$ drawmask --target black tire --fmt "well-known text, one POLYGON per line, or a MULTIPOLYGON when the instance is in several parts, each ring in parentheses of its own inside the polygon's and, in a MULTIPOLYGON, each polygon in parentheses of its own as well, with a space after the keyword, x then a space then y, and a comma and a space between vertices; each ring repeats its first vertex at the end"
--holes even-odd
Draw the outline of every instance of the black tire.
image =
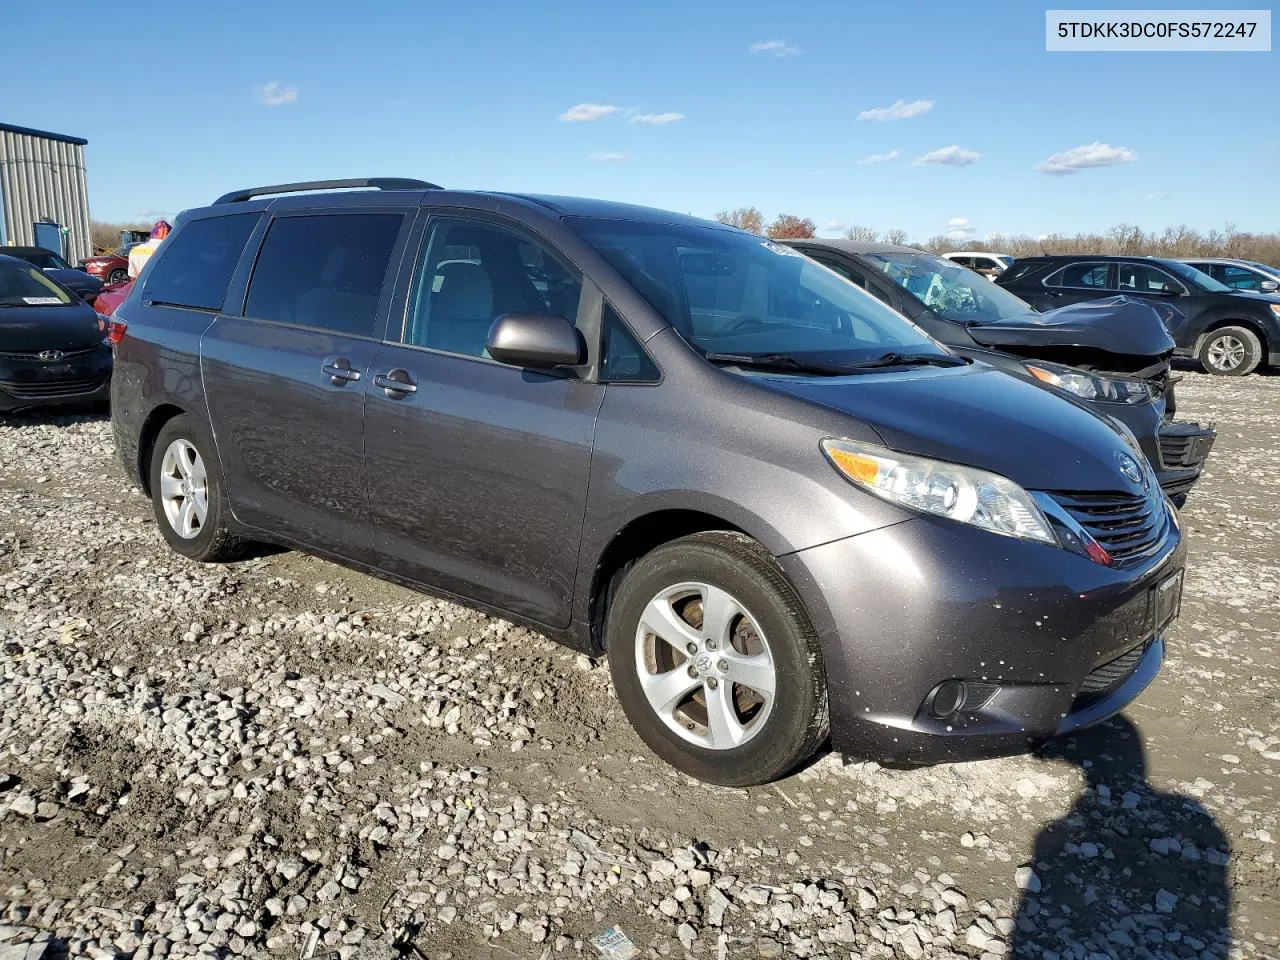
POLYGON ((122 282, 128 279, 128 273, 126 269, 122 268, 117 268, 109 273, 107 281, 108 284, 112 284, 122 282))
POLYGON ((1212 374, 1227 376, 1245 376, 1254 371, 1263 359, 1262 343, 1253 331, 1241 326, 1226 326, 1215 329, 1202 337, 1196 356, 1206 371, 1212 374), (1233 359, 1236 355, 1241 357, 1238 361, 1233 359), (1243 354, 1238 353, 1242 347, 1243 354))
MULTIPOLYGON (((683 772, 706 782, 741 787, 766 783, 779 778, 808 760, 827 739, 829 728, 826 680, 818 638, 797 594, 775 560, 755 541, 739 533, 716 531, 690 535, 652 550, 627 571, 610 605, 605 635, 611 673, 620 703, 639 735, 656 754, 683 772), (670 587, 694 581, 723 590, 750 612, 772 655, 775 687, 770 710, 753 718, 763 724, 739 746, 721 749, 700 746, 672 730, 651 705, 641 683, 638 655, 640 621, 648 603, 670 587)), ((737 697, 750 690, 728 682, 723 687, 736 711, 737 697)), ((732 632, 735 648, 743 634, 745 618, 737 617, 732 632)), ((692 696, 708 696, 704 683, 716 688, 715 679, 700 680, 692 696)), ((687 673, 696 661, 691 657, 669 668, 687 673)), ((654 645, 671 654, 669 649, 656 640, 654 645)))
POLYGON ((227 522, 230 514, 226 504, 214 446, 207 434, 195 421, 185 415, 179 415, 165 423, 157 436, 152 449, 149 471, 151 495, 156 522, 164 539, 175 552, 199 562, 222 562, 238 559, 244 552, 245 544, 233 534, 227 522), (187 444, 197 453, 202 464, 207 505, 204 517, 193 536, 182 536, 165 507, 163 470, 166 454, 172 445, 180 442, 187 444))

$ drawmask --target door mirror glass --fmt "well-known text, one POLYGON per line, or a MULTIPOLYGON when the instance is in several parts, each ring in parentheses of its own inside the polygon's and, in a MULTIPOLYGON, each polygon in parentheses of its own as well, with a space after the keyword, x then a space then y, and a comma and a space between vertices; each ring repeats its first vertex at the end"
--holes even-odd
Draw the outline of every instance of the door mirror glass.
POLYGON ((1266 293, 1275 293, 1280 290, 1280 282, 1269 280, 1262 280, 1259 286, 1260 291, 1266 293))
POLYGON ((508 365, 537 369, 548 369, 560 366, 572 366, 582 363, 585 353, 584 343, 577 329, 566 318, 557 315, 508 313, 498 317, 491 326, 487 338, 486 349, 492 358, 508 365))

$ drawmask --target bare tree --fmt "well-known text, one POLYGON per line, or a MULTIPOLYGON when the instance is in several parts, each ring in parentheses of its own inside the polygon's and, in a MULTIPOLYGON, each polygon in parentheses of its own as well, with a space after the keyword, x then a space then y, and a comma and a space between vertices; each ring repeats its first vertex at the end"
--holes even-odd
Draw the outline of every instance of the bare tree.
POLYGON ((780 214, 769 226, 766 235, 772 239, 797 239, 814 237, 816 233, 816 225, 813 220, 790 214, 780 214))
POLYGON ((901 229, 895 228, 885 232, 885 242, 896 245, 904 245, 907 241, 907 232, 901 229))
POLYGON ((873 242, 878 238, 878 232, 875 228, 859 225, 855 225, 848 228, 844 234, 844 238, 852 241, 873 242))
POLYGON ((719 222, 760 235, 764 234, 764 223, 763 216, 759 209, 754 207, 743 207, 730 210, 722 211, 715 216, 719 222))

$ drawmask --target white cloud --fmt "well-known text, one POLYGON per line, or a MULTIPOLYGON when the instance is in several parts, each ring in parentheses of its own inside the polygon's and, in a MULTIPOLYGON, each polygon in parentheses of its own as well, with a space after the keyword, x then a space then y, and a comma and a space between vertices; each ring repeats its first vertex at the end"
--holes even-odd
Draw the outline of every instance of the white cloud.
POLYGON ((842 232, 848 228, 850 224, 846 221, 836 220, 829 220, 823 228, 824 232, 842 232))
POLYGON ((928 152, 914 161, 914 165, 938 165, 965 166, 973 164, 981 157, 980 153, 964 149, 955 144, 928 152))
POLYGON ((664 125, 680 121, 685 119, 685 115, 677 112, 666 112, 655 114, 636 114, 630 117, 629 122, 648 125, 664 125))
POLYGON ((775 39, 753 43, 749 48, 749 54, 766 54, 775 57, 783 57, 797 55, 802 51, 798 48, 780 39, 775 39))
POLYGON ((278 81, 271 81, 256 88, 260 102, 269 107, 276 107, 293 103, 299 99, 299 89, 294 85, 283 84, 278 81))
POLYGON ((1172 193, 1168 192, 1158 192, 1146 195, 1145 199, 1150 202, 1166 201, 1172 198, 1172 193))
POLYGON ((1060 176, 1073 174, 1083 169, 1116 165, 1137 161, 1137 156, 1135 152, 1125 147, 1116 147, 1100 142, 1095 142, 1091 144, 1078 146, 1062 152, 1053 154, 1036 165, 1034 169, 1047 174, 1060 176))
POLYGON ((917 100, 909 103, 900 99, 888 107, 868 109, 859 113, 857 120, 879 122, 909 118, 929 112, 936 102, 929 100, 917 100))
POLYGON ((613 163, 622 162, 627 159, 626 155, 618 152, 609 152, 599 151, 588 154, 588 159, 595 161, 613 163))
POLYGON ((857 163, 861 164, 879 164, 893 161, 899 157, 901 151, 898 149, 894 149, 886 153, 873 154, 864 158, 857 163))
POLYGON ((960 217, 953 217, 947 221, 946 238, 956 241, 966 241, 971 239, 977 234, 973 223, 966 218, 960 217))
POLYGON ((964 229, 972 227, 972 223, 966 218, 960 217, 956 217, 948 220, 947 225, 949 229, 964 229))
POLYGON ((559 119, 564 122, 591 122, 606 118, 616 113, 620 110, 619 106, 593 103, 580 103, 573 106, 561 114, 559 119))

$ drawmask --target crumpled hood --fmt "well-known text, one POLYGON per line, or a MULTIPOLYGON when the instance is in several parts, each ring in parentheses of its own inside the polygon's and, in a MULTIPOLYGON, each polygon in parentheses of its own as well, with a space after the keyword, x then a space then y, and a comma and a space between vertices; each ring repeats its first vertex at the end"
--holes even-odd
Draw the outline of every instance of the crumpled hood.
POLYGON ((1098 350, 1121 356, 1161 358, 1173 351, 1176 345, 1166 328, 1175 318, 1177 308, 1168 304, 1154 304, 1121 295, 1068 305, 1041 313, 1027 313, 984 324, 967 326, 967 332, 976 342, 989 347, 1069 347, 1098 350))
POLYGON ((46 350, 60 350, 65 351, 95 346, 104 339, 95 310, 83 302, 74 302, 68 305, 42 306, 0 307, 0 352, 31 353, 46 350))
POLYGON ((763 386, 847 413, 874 428, 888 448, 985 469, 1012 479, 1027 489, 1058 491, 1118 490, 1136 492, 1133 484, 1118 472, 1116 453, 1132 453, 1121 436, 1099 418, 1073 402, 980 363, 963 368, 929 368, 841 377, 789 377, 761 376, 754 379, 763 386))

